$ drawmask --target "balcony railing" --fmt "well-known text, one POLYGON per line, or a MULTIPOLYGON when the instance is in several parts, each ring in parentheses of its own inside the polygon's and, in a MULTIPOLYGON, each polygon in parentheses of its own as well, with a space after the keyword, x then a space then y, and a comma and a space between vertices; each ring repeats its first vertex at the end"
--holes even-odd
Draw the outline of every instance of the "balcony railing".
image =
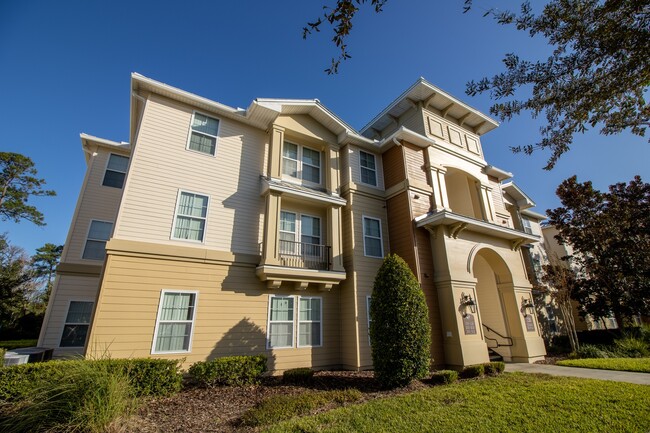
POLYGON ((282 265, 288 267, 305 269, 326 270, 331 270, 331 246, 306 243, 284 240, 279 240, 279 254, 282 265))

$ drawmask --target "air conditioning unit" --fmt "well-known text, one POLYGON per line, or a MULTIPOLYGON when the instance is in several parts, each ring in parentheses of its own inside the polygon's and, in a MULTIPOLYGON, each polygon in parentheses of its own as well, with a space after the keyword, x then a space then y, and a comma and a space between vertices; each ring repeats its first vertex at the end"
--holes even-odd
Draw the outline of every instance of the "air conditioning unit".
POLYGON ((18 354, 14 352, 6 352, 4 356, 4 366, 8 366, 24 364, 28 363, 29 358, 29 354, 18 354))

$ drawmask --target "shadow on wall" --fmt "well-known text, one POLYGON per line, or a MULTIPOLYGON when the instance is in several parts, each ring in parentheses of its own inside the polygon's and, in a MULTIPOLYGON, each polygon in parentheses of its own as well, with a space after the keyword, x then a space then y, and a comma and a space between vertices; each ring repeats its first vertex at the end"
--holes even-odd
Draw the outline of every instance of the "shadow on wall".
POLYGON ((271 351, 266 349, 266 334, 263 329, 258 326, 248 318, 244 318, 228 331, 216 344, 208 357, 208 360, 228 356, 236 356, 265 354, 267 357, 267 369, 271 371, 275 370, 275 356, 271 351))

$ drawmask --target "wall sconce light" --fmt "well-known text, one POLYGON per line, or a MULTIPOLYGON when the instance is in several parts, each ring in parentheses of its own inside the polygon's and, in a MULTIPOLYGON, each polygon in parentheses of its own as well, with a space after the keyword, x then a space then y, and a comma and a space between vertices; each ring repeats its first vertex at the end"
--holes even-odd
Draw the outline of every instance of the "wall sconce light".
POLYGON ((527 299, 523 297, 522 296, 521 305, 521 310, 525 317, 528 314, 533 314, 534 312, 534 305, 531 298, 527 299))
POLYGON ((463 311, 463 317, 467 316, 467 312, 466 311, 469 306, 471 313, 475 314, 476 312, 476 303, 471 296, 471 294, 467 294, 463 293, 461 293, 460 302, 460 306, 463 311))

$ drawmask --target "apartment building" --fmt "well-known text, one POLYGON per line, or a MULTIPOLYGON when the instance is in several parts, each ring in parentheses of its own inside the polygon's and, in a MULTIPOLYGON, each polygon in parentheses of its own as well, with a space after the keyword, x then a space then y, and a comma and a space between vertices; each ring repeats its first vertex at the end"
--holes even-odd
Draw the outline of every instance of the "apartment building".
POLYGON ((186 364, 221 356, 266 353, 273 372, 296 367, 372 369, 368 314, 375 274, 387 253, 397 253, 406 260, 422 286, 429 310, 434 364, 457 367, 488 361, 491 348, 509 362, 534 362, 545 354, 526 269, 523 247, 537 243, 541 235, 526 229, 521 216, 531 212, 517 187, 504 182, 513 175, 485 162, 480 137, 498 126, 495 121, 421 78, 358 132, 316 100, 255 99, 246 109, 230 107, 133 73, 131 80, 130 145, 81 134, 88 166, 38 345, 55 347, 58 355, 82 353, 88 356, 184 358, 186 364))

